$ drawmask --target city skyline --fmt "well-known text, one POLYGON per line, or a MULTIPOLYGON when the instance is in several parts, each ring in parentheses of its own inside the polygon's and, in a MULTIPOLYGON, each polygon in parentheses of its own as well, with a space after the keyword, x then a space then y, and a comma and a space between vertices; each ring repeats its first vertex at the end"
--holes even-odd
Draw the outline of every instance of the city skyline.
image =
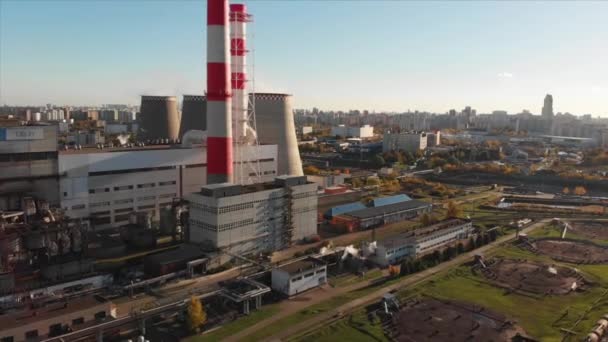
MULTIPOLYGON (((540 115, 545 93, 553 94, 555 111, 606 116, 608 112, 603 100, 608 99, 608 67, 601 60, 607 54, 608 24, 601 19, 605 3, 522 3, 368 2, 313 2, 245 1, 255 17, 254 32, 256 90, 294 93, 296 109, 317 107, 329 110, 363 109, 399 112, 415 110, 443 113, 452 108, 461 109, 468 105, 485 114, 500 109, 516 114, 524 108, 540 115), (390 43, 390 35, 403 38, 390 43)), ((205 91, 205 1, 178 1, 78 2, 68 1, 26 2, 2 1, 0 11, 0 104, 19 105, 51 103, 77 105, 111 103, 138 103, 141 94, 178 96, 205 91)))

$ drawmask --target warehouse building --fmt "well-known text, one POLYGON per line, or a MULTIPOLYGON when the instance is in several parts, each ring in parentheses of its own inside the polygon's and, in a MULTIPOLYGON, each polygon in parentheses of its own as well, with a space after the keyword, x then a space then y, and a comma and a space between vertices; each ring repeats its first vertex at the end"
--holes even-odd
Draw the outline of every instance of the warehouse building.
POLYGON ((272 270, 272 289, 287 296, 292 296, 305 291, 322 285, 327 282, 327 267, 325 263, 319 259, 311 257, 280 266, 272 270))
MULTIPOLYGON (((68 150, 59 152, 59 184, 60 204, 68 216, 75 218, 90 218, 91 223, 95 229, 105 229, 128 224, 130 213, 134 211, 150 213, 154 221, 158 221, 161 208, 171 204, 174 198, 198 191, 206 182, 206 148, 199 146, 187 148, 165 145, 155 145, 133 148, 123 148, 68 150)), ((257 147, 253 146, 245 146, 246 151, 242 155, 246 162, 258 164, 262 181, 271 181, 276 177, 277 163, 277 145, 262 145, 257 147)))
POLYGON ((414 218, 425 213, 430 213, 432 210, 432 204, 416 200, 411 200, 409 201, 401 202, 375 207, 367 207, 367 208, 347 213, 345 215, 353 219, 356 223, 357 229, 365 229, 401 221, 414 218))
POLYGON ((315 183, 308 182, 305 176, 279 176, 272 182, 248 185, 243 185, 224 183, 203 186, 200 192, 192 194, 186 197, 190 203, 189 232, 189 241, 195 243, 200 243, 211 248, 224 250, 237 254, 250 254, 271 252, 288 247, 292 243, 317 234, 317 187, 315 183))
POLYGON ((390 264, 394 264, 408 258, 416 258, 447 246, 456 242, 470 238, 474 231, 471 220, 453 219, 448 219, 433 225, 410 232, 407 232, 395 237, 377 242, 377 246, 372 261, 381 266, 386 266, 390 264))
POLYGON ((40 308, 28 309, 16 312, 0 314, 0 341, 10 341, 14 342, 27 341, 38 341, 50 337, 61 335, 71 330, 74 331, 85 327, 94 322, 100 322, 107 319, 111 319, 116 317, 116 309, 113 303, 98 296, 88 296, 84 297, 74 298, 68 301, 51 303, 40 308))

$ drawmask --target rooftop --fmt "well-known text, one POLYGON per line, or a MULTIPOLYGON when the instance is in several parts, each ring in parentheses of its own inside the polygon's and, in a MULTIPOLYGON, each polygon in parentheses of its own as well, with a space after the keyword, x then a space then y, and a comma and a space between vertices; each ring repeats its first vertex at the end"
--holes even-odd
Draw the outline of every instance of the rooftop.
POLYGON ((315 269, 326 264, 322 261, 312 257, 308 257, 308 258, 300 260, 280 266, 277 268, 289 274, 293 274, 300 273, 307 270, 315 269))
POLYGON ((43 307, 39 308, 23 310, 21 311, 0 315, 0 331, 6 330, 34 323, 34 322, 48 319, 66 314, 89 309, 101 304, 108 303, 108 300, 96 295, 75 298, 65 301, 50 303, 43 307))
POLYGON ((371 218, 377 216, 391 214, 402 211, 410 210, 427 207, 431 205, 430 203, 424 202, 417 200, 409 200, 411 201, 401 202, 381 206, 379 207, 371 207, 344 214, 346 215, 354 217, 361 219, 371 218))

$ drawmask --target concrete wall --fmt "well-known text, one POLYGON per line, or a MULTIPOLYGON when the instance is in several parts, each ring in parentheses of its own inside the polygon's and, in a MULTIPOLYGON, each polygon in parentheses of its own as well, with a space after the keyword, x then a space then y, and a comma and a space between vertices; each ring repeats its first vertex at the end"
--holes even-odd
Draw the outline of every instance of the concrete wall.
POLYGON ((272 270, 272 289, 288 296, 292 296, 305 291, 322 285, 327 282, 327 269, 325 265, 305 271, 301 273, 290 274, 278 268, 272 270))

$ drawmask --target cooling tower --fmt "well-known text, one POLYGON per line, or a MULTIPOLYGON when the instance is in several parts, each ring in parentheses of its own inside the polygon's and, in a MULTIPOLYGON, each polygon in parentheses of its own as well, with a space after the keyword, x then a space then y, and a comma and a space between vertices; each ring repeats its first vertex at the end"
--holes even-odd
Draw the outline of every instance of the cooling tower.
POLYGON ((207 180, 208 184, 232 182, 233 166, 231 102, 230 71, 229 57, 228 0, 208 0, 207 5, 207 180))
POLYGON ((180 129, 179 138, 182 139, 185 133, 190 130, 199 130, 203 131, 206 130, 206 97, 202 95, 184 95, 183 97, 180 129))
POLYGON ((303 175, 303 171, 297 143, 293 112, 292 107, 292 96, 287 94, 263 93, 255 93, 250 95, 255 104, 256 127, 258 135, 258 139, 261 144, 267 144, 278 145, 278 160, 277 162, 279 175, 303 175))
POLYGON ((177 101, 175 96, 142 96, 141 100, 139 138, 142 139, 164 139, 177 140, 179 135, 180 119, 177 108, 177 101))

